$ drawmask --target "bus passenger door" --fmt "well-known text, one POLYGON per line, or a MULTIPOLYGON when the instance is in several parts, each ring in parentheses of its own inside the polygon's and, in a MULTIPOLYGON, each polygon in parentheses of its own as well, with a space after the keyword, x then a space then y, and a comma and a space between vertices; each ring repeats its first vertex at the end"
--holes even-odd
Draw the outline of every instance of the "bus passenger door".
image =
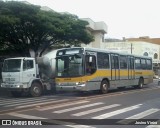
POLYGON ((130 84, 131 86, 134 82, 135 77, 134 64, 134 57, 132 56, 128 56, 128 79, 130 80, 130 84))
POLYGON ((117 54, 111 54, 111 87, 113 84, 115 88, 117 85, 118 85, 120 77, 119 76, 119 58, 117 54))

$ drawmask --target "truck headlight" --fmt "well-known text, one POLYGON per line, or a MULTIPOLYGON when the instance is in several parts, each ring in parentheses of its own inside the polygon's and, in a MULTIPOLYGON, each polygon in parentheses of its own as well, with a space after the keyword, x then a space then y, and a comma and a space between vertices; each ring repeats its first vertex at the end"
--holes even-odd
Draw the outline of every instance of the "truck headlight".
POLYGON ((20 88, 20 85, 16 85, 17 88, 20 88))

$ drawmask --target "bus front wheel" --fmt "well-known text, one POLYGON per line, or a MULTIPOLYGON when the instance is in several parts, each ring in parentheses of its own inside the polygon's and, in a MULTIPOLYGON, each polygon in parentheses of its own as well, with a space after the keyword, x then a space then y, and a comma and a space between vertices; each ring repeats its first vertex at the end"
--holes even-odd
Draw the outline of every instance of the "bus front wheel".
POLYGON ((101 83, 100 91, 102 94, 106 94, 108 91, 109 84, 107 80, 103 80, 101 83))

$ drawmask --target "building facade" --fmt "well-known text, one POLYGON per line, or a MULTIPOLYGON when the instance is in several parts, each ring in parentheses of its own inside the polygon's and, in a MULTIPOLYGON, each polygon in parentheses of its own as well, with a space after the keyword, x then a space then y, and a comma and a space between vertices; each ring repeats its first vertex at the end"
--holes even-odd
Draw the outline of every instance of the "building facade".
POLYGON ((89 23, 86 27, 86 28, 94 37, 94 41, 87 45, 83 44, 80 45, 83 47, 89 47, 100 48, 102 44, 104 41, 104 35, 107 34, 107 30, 108 28, 106 24, 104 23, 106 22, 95 22, 89 18, 84 18, 80 20, 84 20, 88 22, 89 23))

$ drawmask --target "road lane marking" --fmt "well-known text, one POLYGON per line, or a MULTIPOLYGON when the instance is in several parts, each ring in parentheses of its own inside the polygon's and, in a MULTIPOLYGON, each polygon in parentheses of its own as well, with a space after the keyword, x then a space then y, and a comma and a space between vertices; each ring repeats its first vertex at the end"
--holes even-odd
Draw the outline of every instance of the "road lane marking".
POLYGON ((147 116, 159 111, 160 109, 156 109, 152 108, 152 109, 147 110, 137 114, 124 119, 125 120, 118 121, 118 123, 127 124, 131 122, 133 122, 138 119, 141 119, 147 116), (128 120, 131 119, 133 120, 128 120), (135 120, 134 121, 134 119, 135 119, 135 120))
POLYGON ((137 104, 139 105, 136 105, 128 107, 121 109, 111 112, 107 113, 94 117, 91 118, 93 119, 104 119, 120 114, 128 111, 132 111, 131 110, 139 108, 142 104, 137 104))
POLYGON ((9 107, 23 105, 28 104, 26 105, 30 104, 35 103, 41 103, 47 101, 57 101, 54 99, 46 100, 48 99, 45 100, 33 101, 29 102, 25 101, 27 102, 22 102, 14 104, 13 103, 8 105, 4 104, 5 106, 3 107, 9 107))
POLYGON ((160 120, 159 119, 155 122, 157 122, 157 125, 153 125, 153 124, 147 126, 146 128, 160 128, 160 120))
POLYGON ((65 100, 61 100, 53 101, 46 102, 34 104, 25 105, 24 107, 24 105, 16 107, 14 108, 24 108, 29 107, 42 105, 50 103, 56 103, 64 101, 68 101, 66 98, 65 100))
POLYGON ((60 110, 52 112, 53 113, 63 113, 71 111, 80 109, 85 108, 86 108, 98 105, 105 104, 101 102, 97 102, 99 103, 95 103, 81 106, 77 107, 75 107, 67 109, 60 110))
POLYGON ((28 119, 48 119, 46 118, 35 116, 30 115, 15 113, 17 112, 11 112, 13 113, 9 113, 7 114, 11 116, 18 117, 28 119))
POLYGON ((150 125, 145 128, 160 128, 160 125, 150 125))
POLYGON ((107 106, 96 108, 97 109, 93 109, 86 111, 81 112, 74 114, 71 115, 73 116, 81 116, 89 114, 103 110, 115 107, 120 106, 120 104, 115 104, 107 106))
POLYGON ((42 111, 53 109, 58 108, 69 106, 80 104, 86 103, 91 101, 81 101, 79 102, 75 102, 69 103, 65 104, 67 103, 60 105, 58 105, 54 106, 56 105, 43 108, 39 108, 41 109, 38 108, 37 110, 42 111))
POLYGON ((39 99, 34 99, 36 100, 32 99, 26 99, 20 100, 16 99, 18 100, 14 100, 10 99, 12 100, 0 101, 1 102, 0 105, 5 105, 3 104, 8 105, 8 104, 21 103, 28 102, 32 101, 30 102, 35 101, 33 102, 38 101, 47 100, 47 98, 43 98, 39 99))

